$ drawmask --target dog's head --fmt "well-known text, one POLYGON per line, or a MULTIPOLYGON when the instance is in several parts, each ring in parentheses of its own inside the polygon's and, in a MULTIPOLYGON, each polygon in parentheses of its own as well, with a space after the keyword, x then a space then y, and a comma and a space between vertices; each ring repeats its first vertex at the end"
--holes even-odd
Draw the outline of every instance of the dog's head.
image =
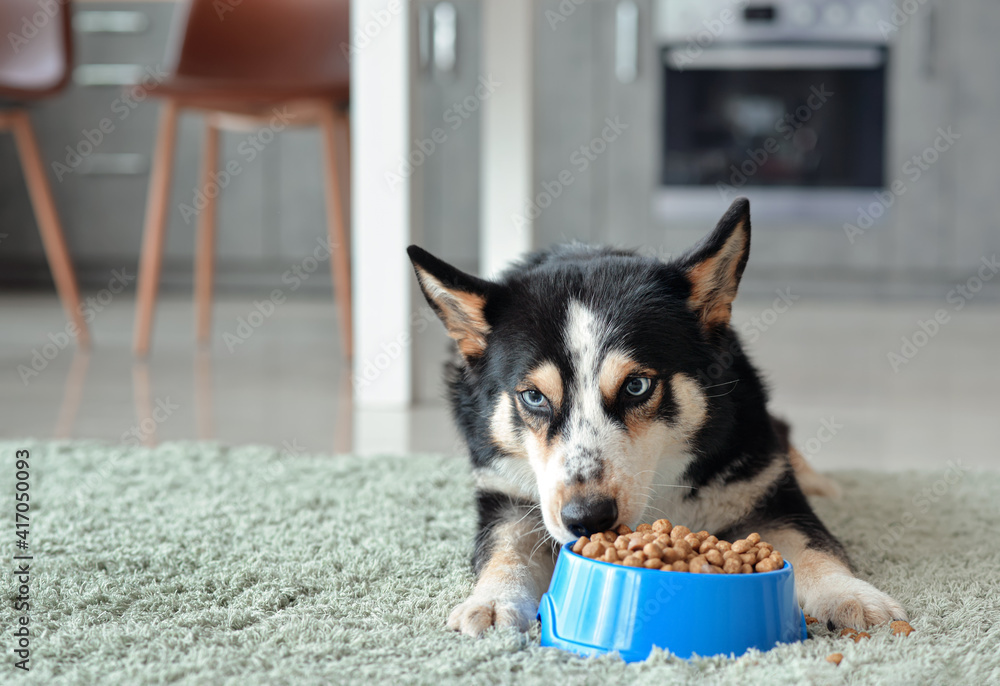
POLYGON ((482 433, 475 441, 489 446, 491 468, 539 499, 545 524, 553 537, 561 542, 621 524, 636 525, 647 507, 655 476, 690 461, 690 442, 710 415, 703 372, 715 362, 719 338, 728 338, 731 307, 750 249, 749 202, 742 198, 736 200, 710 236, 688 255, 668 263, 622 251, 571 246, 533 255, 492 282, 463 273, 415 246, 408 249, 423 293, 445 325, 463 359, 472 431, 482 433))

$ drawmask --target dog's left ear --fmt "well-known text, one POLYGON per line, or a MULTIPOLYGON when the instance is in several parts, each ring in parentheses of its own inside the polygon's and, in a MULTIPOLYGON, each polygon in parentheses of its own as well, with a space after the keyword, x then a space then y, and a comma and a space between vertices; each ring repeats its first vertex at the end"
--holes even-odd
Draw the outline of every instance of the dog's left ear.
POLYGON ((691 288, 688 303, 691 309, 698 314, 704 328, 708 330, 730 323, 732 303, 736 296, 739 284, 748 259, 750 246, 750 220, 748 199, 742 197, 735 200, 709 236, 693 251, 681 259, 681 264, 691 288))
POLYGON ((481 357, 486 348, 487 337, 491 329, 486 317, 485 310, 488 299, 499 287, 493 283, 465 273, 439 259, 416 245, 411 245, 407 250, 424 296, 444 324, 450 337, 456 341, 458 349, 467 362, 471 362, 481 357))

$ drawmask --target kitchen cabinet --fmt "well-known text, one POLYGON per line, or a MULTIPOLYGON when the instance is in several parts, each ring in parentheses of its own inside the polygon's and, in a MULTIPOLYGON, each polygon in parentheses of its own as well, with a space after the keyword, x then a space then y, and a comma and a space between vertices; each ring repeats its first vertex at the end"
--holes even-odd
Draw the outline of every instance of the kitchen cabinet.
POLYGON ((1000 160, 1000 135, 996 129, 1000 118, 1000 90, 997 86, 997 70, 1000 65, 1000 4, 990 0, 971 0, 961 3, 947 3, 948 33, 936 50, 939 56, 954 55, 947 78, 952 88, 950 98, 956 131, 964 138, 955 148, 954 176, 950 185, 953 194, 954 219, 943 225, 950 239, 951 268, 957 277, 968 278, 980 267, 982 259, 1000 255, 1000 213, 997 208, 998 164, 1000 160))
MULTIPOLYGON (((910 272, 929 272, 942 269, 949 262, 951 251, 950 241, 955 207, 953 182, 961 145, 944 153, 925 170, 911 160, 933 145, 937 129, 954 125, 952 94, 954 84, 949 77, 955 55, 944 50, 941 40, 946 32, 950 32, 955 15, 929 2, 922 10, 911 16, 895 33, 889 83, 889 144, 887 185, 901 180, 906 190, 897 200, 886 219, 871 229, 872 234, 882 231, 889 233, 888 268, 898 275, 910 272)), ((867 238, 867 234, 858 239, 859 246, 867 238)))
MULTIPOLYGON (((413 143, 409 150, 415 165, 401 159, 396 169, 386 171, 396 174, 408 174, 413 185, 415 241, 430 252, 466 271, 478 272, 480 191, 479 186, 481 102, 491 94, 482 81, 489 83, 489 75, 482 73, 480 65, 480 5, 477 0, 419 1, 416 5, 416 36, 417 68, 413 98, 413 143)), ((442 399, 445 392, 442 381, 442 368, 452 346, 443 329, 415 287, 413 297, 416 324, 411 329, 415 358, 421 362, 414 366, 414 387, 418 401, 442 399)))
MULTIPOLYGON (((160 101, 150 96, 137 103, 123 98, 125 86, 144 76, 151 93, 167 61, 168 38, 182 4, 174 2, 85 2, 75 5, 75 68, 72 83, 62 94, 33 106, 32 118, 45 159, 73 170, 49 169, 64 231, 82 286, 103 287, 112 268, 136 269, 143 227, 151 155, 157 129, 160 101), (94 133, 103 118, 111 121, 114 128, 97 143, 94 133)), ((323 170, 318 129, 289 129, 253 150, 250 140, 258 131, 222 131, 218 169, 235 160, 240 171, 225 184, 217 202, 217 281, 220 287, 280 287, 280 275, 326 237, 323 170)), ((205 121, 199 113, 183 112, 179 121, 162 279, 163 285, 190 288, 197 217, 181 208, 194 206, 205 121)), ((0 233, 9 233, 0 252, 0 279, 47 282, 48 270, 12 142, 0 136, 0 233)), ((303 285, 305 289, 329 290, 329 270, 320 270, 303 285)))

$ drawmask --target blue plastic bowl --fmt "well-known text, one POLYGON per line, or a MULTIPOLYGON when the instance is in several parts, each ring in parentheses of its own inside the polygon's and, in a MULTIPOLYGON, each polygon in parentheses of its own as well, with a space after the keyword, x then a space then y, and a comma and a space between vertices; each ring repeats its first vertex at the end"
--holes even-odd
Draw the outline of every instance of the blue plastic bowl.
POLYGON ((538 616, 541 621, 541 643, 587 656, 616 652, 628 663, 645 660, 655 646, 682 657, 742 654, 751 648, 766 651, 778 644, 796 642, 807 638, 805 619, 797 603, 792 566, 787 562, 775 572, 747 574, 696 574, 629 567, 586 558, 572 551, 572 541, 561 549, 548 592, 541 599, 538 616))

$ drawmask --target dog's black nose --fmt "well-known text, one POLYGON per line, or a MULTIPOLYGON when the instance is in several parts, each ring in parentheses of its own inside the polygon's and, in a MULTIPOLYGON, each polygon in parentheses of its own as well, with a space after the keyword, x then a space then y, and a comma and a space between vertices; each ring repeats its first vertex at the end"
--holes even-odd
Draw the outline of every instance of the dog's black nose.
POLYGON ((575 498, 568 502, 561 510, 561 516, 564 526, 574 535, 578 537, 608 530, 614 526, 618 516, 617 502, 612 498, 604 497, 594 497, 592 498, 575 498))

